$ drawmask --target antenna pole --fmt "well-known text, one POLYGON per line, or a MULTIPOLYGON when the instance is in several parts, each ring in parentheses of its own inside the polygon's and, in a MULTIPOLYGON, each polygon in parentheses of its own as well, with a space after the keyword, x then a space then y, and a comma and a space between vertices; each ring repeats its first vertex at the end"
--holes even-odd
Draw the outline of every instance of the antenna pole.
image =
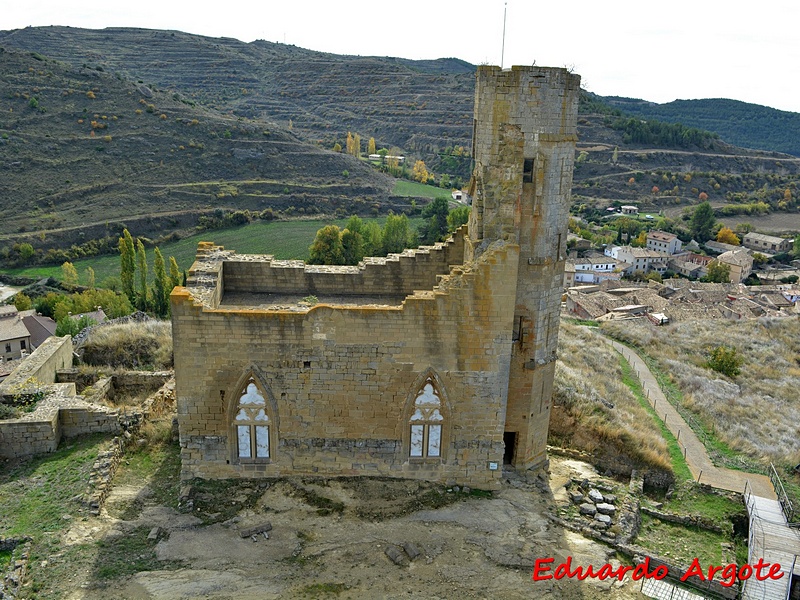
POLYGON ((504 49, 505 45, 506 27, 507 5, 506 1, 504 4, 504 10, 503 33, 502 39, 501 60, 501 70, 504 65, 504 49))

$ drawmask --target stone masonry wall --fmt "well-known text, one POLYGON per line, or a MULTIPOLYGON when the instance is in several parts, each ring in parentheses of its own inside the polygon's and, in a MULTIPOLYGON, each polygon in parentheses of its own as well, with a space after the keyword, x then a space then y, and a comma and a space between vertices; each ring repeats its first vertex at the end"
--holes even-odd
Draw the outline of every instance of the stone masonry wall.
POLYGON ((352 294, 405 296, 416 290, 431 289, 437 282, 437 275, 448 274, 450 266, 463 263, 463 229, 449 240, 432 246, 409 250, 383 258, 367 257, 360 266, 338 267, 307 265, 301 261, 275 260, 270 256, 239 255, 223 263, 224 292, 273 293, 318 294, 330 294, 345 295, 352 294))
POLYGON ((0 385, 0 399, 5 399, 18 394, 24 390, 27 381, 33 376, 37 384, 53 384, 56 380, 56 371, 72 366, 72 342, 70 336, 48 338, 7 377, 0 385))
POLYGON ((475 129, 472 152, 476 165, 472 184, 474 198, 467 242, 467 257, 480 254, 487 243, 495 239, 510 239, 520 244, 520 257, 514 318, 517 337, 513 350, 509 382, 506 431, 516 433, 514 466, 524 468, 534 467, 546 461, 546 444, 557 341, 570 200, 580 78, 562 69, 519 67, 503 70, 497 67, 482 66, 478 68, 475 98, 475 129))
POLYGON ((507 378, 511 347, 510 333, 515 293, 518 246, 502 242, 491 247, 474 265, 454 268, 435 289, 410 295, 400 307, 341 307, 318 305, 305 312, 213 309, 216 292, 210 279, 191 291, 178 287, 172 294, 172 307, 177 397, 184 478, 197 477, 277 476, 286 474, 377 475, 416 478, 490 488, 498 486, 501 469, 491 470, 489 463, 502 463, 507 378), (237 397, 251 374, 269 396, 271 457, 268 462, 240 463, 236 457, 232 423, 237 397), (410 411, 414 397, 431 374, 445 402, 443 457, 435 459, 409 459, 410 411))

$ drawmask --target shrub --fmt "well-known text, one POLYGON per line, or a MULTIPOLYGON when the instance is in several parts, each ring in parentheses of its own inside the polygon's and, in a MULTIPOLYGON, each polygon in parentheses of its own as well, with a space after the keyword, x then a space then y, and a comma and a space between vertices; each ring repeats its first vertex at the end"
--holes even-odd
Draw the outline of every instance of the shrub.
POLYGON ((84 363, 97 366, 106 365, 118 367, 140 369, 157 369, 170 368, 172 364, 172 345, 171 324, 167 321, 148 320, 143 322, 135 322, 95 327, 77 350, 82 353, 84 363))
POLYGON ((739 375, 743 360, 735 348, 720 345, 711 350, 707 364, 710 368, 729 377, 733 378, 739 375))

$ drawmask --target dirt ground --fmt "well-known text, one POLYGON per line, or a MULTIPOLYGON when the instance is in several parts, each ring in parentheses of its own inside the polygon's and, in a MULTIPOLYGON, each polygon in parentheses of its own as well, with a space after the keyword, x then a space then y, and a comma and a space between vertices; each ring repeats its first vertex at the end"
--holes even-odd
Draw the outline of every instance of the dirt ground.
POLYGON ((553 456, 549 481, 527 481, 512 472, 506 475, 502 489, 488 498, 453 491, 457 500, 439 508, 414 510, 415 502, 432 489, 425 483, 371 479, 321 481, 297 480, 262 483, 254 482, 212 495, 197 492, 193 509, 186 514, 154 503, 146 483, 115 487, 100 516, 75 523, 63 539, 65 547, 90 541, 111 540, 145 528, 161 527, 155 553, 170 568, 144 571, 100 585, 87 580, 90 573, 75 573, 64 596, 70 600, 170 599, 373 598, 415 598, 444 599, 516 598, 621 599, 643 598, 635 581, 580 582, 566 579, 532 582, 532 567, 537 558, 555 557, 555 564, 571 555, 574 564, 617 565, 612 549, 554 525, 546 516, 556 502, 566 502, 565 484, 571 477, 590 478, 598 476, 588 464, 553 456), (273 526, 267 535, 242 538, 239 531, 269 522, 273 526), (421 554, 412 562, 400 546, 411 543, 421 554), (384 553, 389 545, 400 551, 400 564, 396 564, 384 553), (231 517, 220 503, 248 506, 231 517), (209 513, 215 501, 222 512, 209 513))

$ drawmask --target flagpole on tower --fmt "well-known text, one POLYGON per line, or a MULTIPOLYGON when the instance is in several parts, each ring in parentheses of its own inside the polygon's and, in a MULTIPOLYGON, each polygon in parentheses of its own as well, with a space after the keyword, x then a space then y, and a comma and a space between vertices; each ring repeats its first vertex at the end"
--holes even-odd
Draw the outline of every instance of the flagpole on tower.
POLYGON ((501 70, 504 66, 504 50, 505 44, 506 28, 507 6, 507 2, 504 2, 504 10, 503 33, 502 38, 501 61, 501 70))

